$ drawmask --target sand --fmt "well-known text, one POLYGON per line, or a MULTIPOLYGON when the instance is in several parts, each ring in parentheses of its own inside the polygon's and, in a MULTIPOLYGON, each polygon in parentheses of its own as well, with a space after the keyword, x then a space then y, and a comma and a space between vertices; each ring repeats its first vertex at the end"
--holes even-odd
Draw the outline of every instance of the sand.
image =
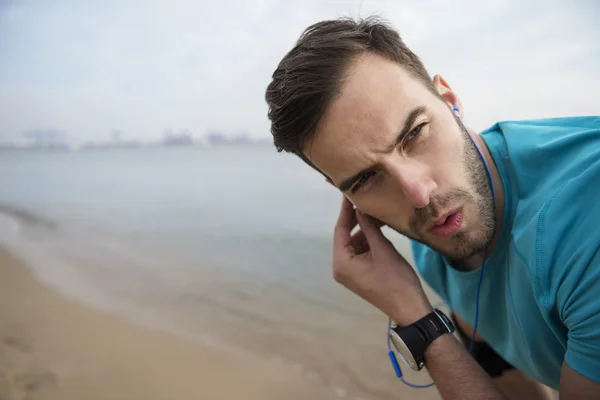
MULTIPOLYGON (((39 282, 25 265, 0 247, 0 400, 134 400, 225 399, 248 400, 260 399, 313 400, 340 398, 339 393, 310 381, 298 371, 274 362, 245 356, 239 358, 213 347, 204 346, 140 326, 69 298, 39 282)), ((436 389, 419 392, 398 385, 397 398, 440 399, 436 389)), ((557 399, 559 395, 548 389, 549 398, 557 399)))
POLYGON ((182 399, 329 399, 337 397, 326 389, 308 385, 299 374, 264 361, 227 357, 216 348, 204 347, 133 324, 65 297, 39 282, 26 266, 4 250, 0 249, 0 400, 47 400, 142 399, 146 400, 161 399, 177 400, 182 399))

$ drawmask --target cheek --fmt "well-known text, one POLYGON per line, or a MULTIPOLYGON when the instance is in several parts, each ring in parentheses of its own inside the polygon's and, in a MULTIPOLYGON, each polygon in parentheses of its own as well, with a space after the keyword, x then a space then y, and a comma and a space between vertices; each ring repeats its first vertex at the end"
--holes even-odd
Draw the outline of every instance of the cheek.
POLYGON ((465 179, 462 142, 452 134, 438 133, 432 136, 427 144, 427 149, 422 155, 422 162, 430 166, 430 177, 436 182, 437 188, 436 192, 444 192, 453 187, 464 186, 465 179))
POLYGON ((362 197, 355 202, 356 207, 365 213, 387 224, 391 224, 395 226, 406 226, 409 218, 408 210, 402 199, 397 196, 391 191, 382 190, 376 194, 362 197))
POLYGON ((439 163, 443 163, 455 165, 459 165, 463 157, 463 141, 459 132, 452 130, 444 129, 446 130, 438 130, 436 134, 432 136, 431 144, 433 149, 432 150, 439 163))

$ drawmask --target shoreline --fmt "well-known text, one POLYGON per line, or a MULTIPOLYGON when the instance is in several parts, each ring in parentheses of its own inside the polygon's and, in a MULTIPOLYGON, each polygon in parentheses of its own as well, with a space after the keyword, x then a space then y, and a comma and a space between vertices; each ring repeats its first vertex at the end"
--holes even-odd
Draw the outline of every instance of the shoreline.
POLYGON ((0 246, 0 398, 4 400, 37 399, 145 399, 248 399, 329 399, 336 396, 330 390, 307 381, 298 373, 266 360, 233 359, 214 348, 190 343, 167 334, 139 326, 66 297, 40 282, 25 264, 0 246))

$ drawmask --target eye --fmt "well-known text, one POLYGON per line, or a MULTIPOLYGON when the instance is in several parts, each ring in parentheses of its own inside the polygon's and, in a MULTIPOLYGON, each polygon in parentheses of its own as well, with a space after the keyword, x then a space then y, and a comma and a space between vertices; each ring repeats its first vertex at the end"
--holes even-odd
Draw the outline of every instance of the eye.
POLYGON ((414 128, 407 134, 405 138, 405 142, 409 142, 417 138, 420 134, 423 128, 423 127, 428 124, 425 122, 418 125, 414 128))
POLYGON ((366 173, 360 176, 360 177, 356 182, 351 188, 350 190, 352 194, 357 193, 355 192, 368 182, 370 178, 374 176, 377 173, 374 171, 370 171, 366 173))

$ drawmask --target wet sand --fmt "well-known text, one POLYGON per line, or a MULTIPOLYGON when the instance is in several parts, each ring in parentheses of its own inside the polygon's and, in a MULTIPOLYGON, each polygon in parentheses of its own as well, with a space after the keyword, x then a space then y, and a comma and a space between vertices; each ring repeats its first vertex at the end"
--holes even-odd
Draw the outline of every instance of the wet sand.
POLYGON ((184 399, 328 399, 336 397, 330 390, 306 382, 300 374, 266 361, 226 357, 216 348, 199 346, 125 321, 67 298, 40 283, 24 264, 0 248, 0 400, 107 399, 167 399, 171 400, 184 399))

